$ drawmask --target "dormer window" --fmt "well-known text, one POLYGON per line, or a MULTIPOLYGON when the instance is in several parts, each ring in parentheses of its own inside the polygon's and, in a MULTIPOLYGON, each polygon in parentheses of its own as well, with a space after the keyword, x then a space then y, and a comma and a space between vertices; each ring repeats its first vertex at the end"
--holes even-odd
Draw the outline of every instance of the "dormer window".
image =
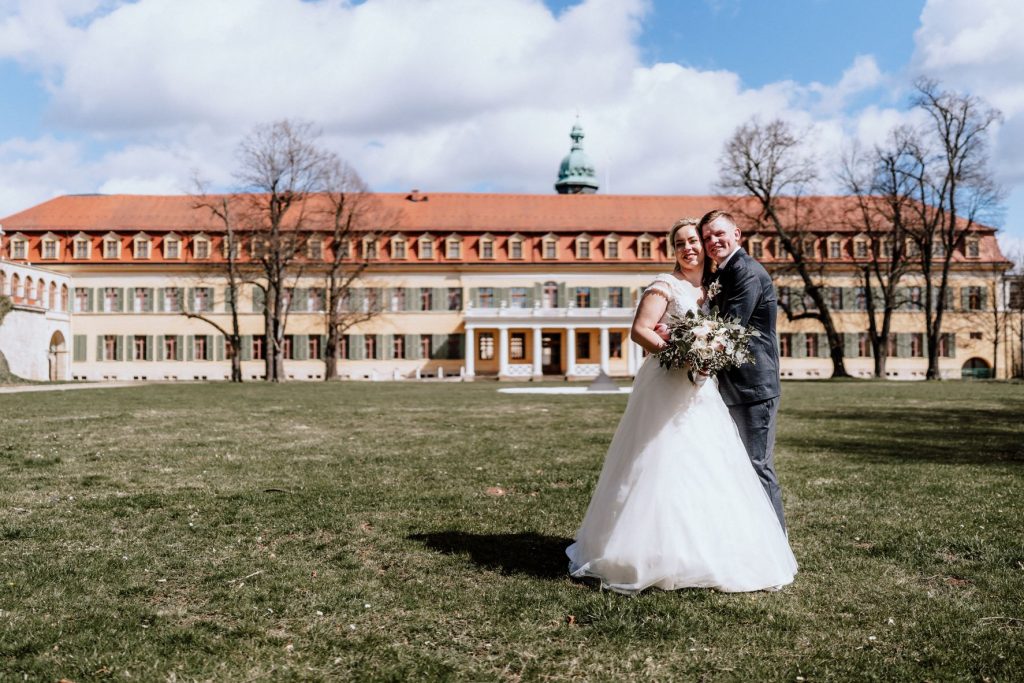
POLYGON ((163 242, 163 256, 165 259, 176 260, 180 258, 181 252, 181 241, 178 235, 170 234, 165 236, 163 242))
POLYGON ((604 241, 604 255, 605 259, 616 260, 620 258, 619 253, 619 239, 617 235, 608 235, 604 241))
POLYGON ((764 241, 762 237, 758 236, 753 236, 748 240, 749 252, 752 257, 757 260, 762 260, 764 257, 764 241))
POLYGON ((201 233, 194 236, 191 241, 192 243, 193 258, 197 260, 204 260, 209 259, 211 253, 210 240, 205 234, 201 233))
POLYGON ((397 235, 391 238, 391 258, 397 260, 405 260, 407 257, 407 241, 405 235, 397 235))
POLYGON ((434 238, 428 234, 426 235, 422 235, 418 240, 418 257, 422 260, 430 260, 434 259, 434 238))
POLYGON ((104 259, 118 259, 120 256, 120 252, 121 242, 119 238, 116 234, 110 233, 103 237, 103 243, 102 251, 104 259))
POLYGON ((576 239, 576 255, 577 259, 588 260, 591 258, 591 240, 590 236, 586 234, 581 234, 576 239))
POLYGON ((141 233, 134 237, 133 242, 133 255, 135 259, 149 259, 151 251, 151 240, 148 235, 141 233))
POLYGON ((808 238, 803 241, 802 246, 802 254, 806 259, 817 259, 817 250, 816 239, 812 238, 808 238))
POLYGON ((233 239, 229 239, 225 236, 222 243, 222 248, 224 259, 236 260, 239 256, 239 245, 238 238, 233 236, 233 239))
POLYGON ((347 259, 351 258, 351 243, 349 239, 345 238, 341 238, 336 244, 334 248, 337 250, 337 258, 342 259, 347 259))
POLYGON ((52 233, 47 233, 42 236, 41 241, 41 258, 47 260, 55 260, 59 257, 60 249, 60 241, 58 237, 52 233))
POLYGON ((318 261, 322 260, 323 256, 323 242, 319 237, 314 237, 307 242, 306 255, 309 260, 318 261))
POLYGON ((23 260, 28 258, 28 240, 22 234, 16 234, 10 238, 10 253, 12 259, 16 259, 23 260))
POLYGON ((644 234, 637 238, 637 257, 640 259, 651 259, 653 252, 653 240, 651 236, 644 234))
POLYGON ((863 236, 857 236, 854 240, 854 254, 855 258, 860 259, 868 258, 869 251, 867 238, 863 236))
POLYGON ((554 260, 558 258, 558 241, 556 236, 550 233, 542 239, 542 257, 547 260, 554 260))
POLYGON ((905 243, 905 251, 907 256, 912 257, 917 257, 920 255, 920 251, 919 246, 916 241, 908 238, 905 243))
POLYGON ((522 260, 524 251, 523 247, 524 243, 524 239, 521 235, 515 234, 508 238, 508 256, 510 260, 522 260))
POLYGON ((480 237, 479 242, 479 258, 483 260, 494 260, 494 247, 495 241, 492 235, 486 234, 480 237))
POLYGON ((881 241, 881 256, 886 259, 891 259, 893 252, 893 242, 891 238, 887 237, 881 241))
POLYGON ((828 258, 832 260, 837 260, 842 258, 842 240, 840 236, 834 234, 829 236, 827 240, 828 258))
POLYGON ((975 236, 972 236, 967 238, 965 245, 965 253, 967 258, 976 259, 980 258, 980 243, 979 238, 975 236))
POLYGON ((378 258, 378 241, 375 235, 364 236, 362 243, 363 260, 374 260, 378 258))
POLYGON ((91 254, 91 241, 86 235, 79 233, 81 234, 75 236, 72 243, 72 254, 74 259, 84 260, 85 259, 89 259, 91 254))
POLYGON ((454 260, 461 259, 461 251, 462 241, 460 237, 456 235, 451 235, 445 239, 445 258, 454 260))

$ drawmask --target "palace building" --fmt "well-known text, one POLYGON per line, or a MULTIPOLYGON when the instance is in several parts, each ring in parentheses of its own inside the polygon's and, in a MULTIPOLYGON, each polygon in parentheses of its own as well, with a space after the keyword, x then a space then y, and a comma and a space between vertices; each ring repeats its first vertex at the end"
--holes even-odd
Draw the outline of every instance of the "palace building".
MULTIPOLYGON (((381 309, 381 313, 349 330, 342 340, 341 376, 353 379, 435 377, 523 379, 632 376, 644 357, 628 336, 639 295, 656 274, 673 268, 666 231, 678 217, 701 215, 728 200, 716 197, 600 195, 592 166, 582 151, 582 129, 573 127, 571 152, 561 164, 555 195, 408 192, 373 195, 387 213, 397 218, 385 235, 365 234, 357 244, 332 244, 327 231, 308 238, 301 274, 290 289, 285 341, 286 375, 295 379, 321 379, 324 373, 325 329, 323 263, 336 248, 369 261, 353 300, 381 309)), ((199 312, 229 328, 222 229, 187 196, 80 195, 58 197, 0 220, 0 293, 12 297, 17 316, 0 326, 0 349, 10 358, 32 356, 32 363, 11 363, 11 369, 54 378, 140 380, 226 379, 230 372, 226 340, 212 326, 184 313, 199 312), (25 315, 43 320, 29 349, 25 315)), ((994 311, 1003 307, 1003 275, 1009 267, 991 228, 978 225, 955 256, 951 300, 941 347, 941 367, 944 377, 979 376, 995 365, 1004 377, 1012 349, 1003 343, 998 360, 993 354, 994 311)), ((837 220, 824 222, 802 245, 824 272, 835 317, 844 337, 847 368, 853 375, 870 376, 872 366, 859 270, 869 254, 867 237, 837 220)), ((923 378, 926 365, 919 281, 909 275, 905 282, 906 306, 894 315, 888 374, 899 379, 923 378)), ((788 321, 780 311, 779 328, 783 378, 828 377, 832 368, 821 325, 814 320, 788 321)), ((240 353, 246 380, 263 376, 263 317, 260 290, 247 284, 238 303, 243 337, 240 353)), ((792 278, 780 246, 772 234, 744 233, 744 247, 774 274, 782 297, 788 297, 792 278)), ((820 197, 824 215, 838 215, 848 197, 820 197)))

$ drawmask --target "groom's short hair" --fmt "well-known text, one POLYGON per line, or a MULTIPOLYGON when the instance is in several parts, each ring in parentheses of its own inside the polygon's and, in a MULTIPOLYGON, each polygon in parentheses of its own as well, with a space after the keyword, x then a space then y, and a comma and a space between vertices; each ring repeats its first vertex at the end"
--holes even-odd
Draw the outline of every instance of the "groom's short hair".
POLYGON ((733 227, 738 228, 735 220, 730 213, 719 209, 715 209, 706 213, 700 220, 698 226, 698 232, 703 236, 703 229, 708 225, 719 218, 723 218, 729 222, 733 227))

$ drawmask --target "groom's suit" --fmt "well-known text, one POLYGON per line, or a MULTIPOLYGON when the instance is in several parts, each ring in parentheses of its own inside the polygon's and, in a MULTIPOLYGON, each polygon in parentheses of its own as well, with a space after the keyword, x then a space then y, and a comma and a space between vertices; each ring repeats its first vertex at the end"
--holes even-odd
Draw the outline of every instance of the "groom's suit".
POLYGON ((776 420, 780 397, 778 344, 776 331, 777 297, 771 278, 763 267, 739 247, 715 278, 722 289, 712 303, 717 306, 723 318, 735 318, 745 326, 753 326, 761 335, 751 339, 750 347, 755 363, 742 365, 719 374, 719 389, 736 423, 742 440, 755 470, 773 505, 781 525, 785 529, 781 492, 775 471, 773 453, 776 429, 776 420))

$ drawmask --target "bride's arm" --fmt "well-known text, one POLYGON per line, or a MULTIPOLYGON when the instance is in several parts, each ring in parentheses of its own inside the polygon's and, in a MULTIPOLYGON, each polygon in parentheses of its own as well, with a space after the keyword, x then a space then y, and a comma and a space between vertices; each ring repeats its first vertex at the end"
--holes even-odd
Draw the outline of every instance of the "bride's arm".
POLYGON ((645 292, 635 315, 631 330, 631 339, 636 343, 651 353, 656 353, 662 350, 667 344, 654 330, 667 309, 668 301, 662 293, 656 289, 650 288, 645 292))

